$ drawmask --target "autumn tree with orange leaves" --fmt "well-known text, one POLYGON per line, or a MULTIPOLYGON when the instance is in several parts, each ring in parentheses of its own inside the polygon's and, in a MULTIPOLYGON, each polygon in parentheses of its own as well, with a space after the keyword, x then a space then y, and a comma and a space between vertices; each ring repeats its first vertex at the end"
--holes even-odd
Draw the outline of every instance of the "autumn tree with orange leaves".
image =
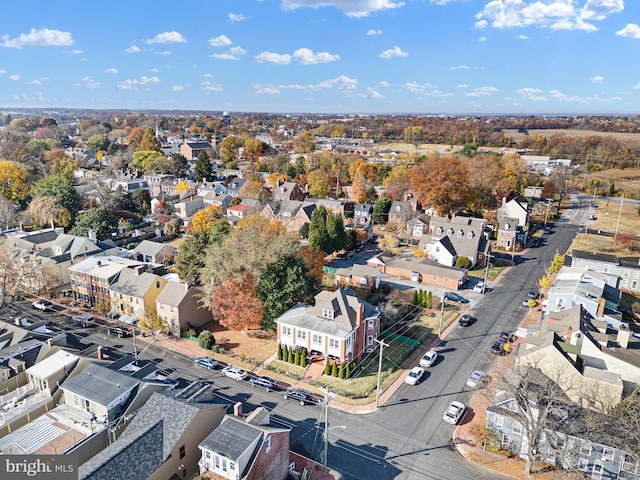
POLYGON ((411 187, 421 205, 434 208, 439 215, 450 215, 463 205, 466 191, 469 187, 469 173, 467 167, 458 159, 450 157, 444 157, 437 159, 428 159, 412 169, 410 176, 411 187))
POLYGON ((210 309, 215 320, 229 330, 259 329, 264 312, 262 304, 256 295, 257 287, 251 272, 244 272, 239 279, 233 276, 228 276, 211 292, 210 301, 210 309))
POLYGON ((211 205, 196 212, 187 226, 185 231, 189 234, 193 234, 197 232, 206 232, 210 230, 214 222, 224 217, 221 208, 216 205, 211 205))
POLYGON ((318 284, 322 282, 323 276, 323 268, 325 265, 324 259, 326 255, 320 250, 311 246, 304 246, 300 251, 301 256, 308 270, 308 275, 316 280, 318 284))

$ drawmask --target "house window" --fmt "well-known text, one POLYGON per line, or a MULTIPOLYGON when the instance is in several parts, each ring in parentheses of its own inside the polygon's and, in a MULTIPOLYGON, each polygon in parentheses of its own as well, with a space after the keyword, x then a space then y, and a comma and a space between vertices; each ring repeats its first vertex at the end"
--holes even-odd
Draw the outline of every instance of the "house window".
POLYGON ((217 455, 215 455, 215 469, 218 470, 220 469, 220 457, 217 455))
POLYGON ((373 345, 373 336, 369 335, 367 338, 367 345, 369 346, 373 345))
POLYGON ((339 348, 339 341, 336 339, 330 338, 329 341, 329 347, 332 348, 336 349, 339 348))
POLYGON ((322 342, 322 336, 314 333, 312 337, 312 340, 314 344, 321 344, 322 342))
POLYGON ((184 458, 186 454, 185 451, 185 445, 184 445, 180 447, 179 452, 179 456, 180 458, 184 458))
POLYGON ((613 449, 607 448, 603 448, 603 453, 602 460, 606 462, 612 462, 615 454, 613 449))
POLYGON ((592 478, 599 479, 603 478, 602 477, 603 469, 603 465, 597 463, 593 465, 592 478))
POLYGON ((503 446, 508 448, 509 443, 510 439, 508 434, 503 434, 502 439, 502 444, 503 446))
POLYGON ((271 438, 270 436, 266 438, 265 443, 265 450, 267 454, 270 451, 271 447, 271 438))
POLYGON ((566 442, 566 438, 562 435, 558 435, 556 438, 556 448, 560 449, 564 449, 565 447, 566 442))
POLYGON ((235 471, 235 463, 231 461, 229 463, 229 470, 231 471, 235 471))
POLYGON ((504 420, 502 416, 496 416, 495 421, 495 427, 498 429, 502 429, 503 427, 503 420, 504 420))
POLYGON ((588 466, 588 460, 585 458, 579 458, 578 463, 578 468, 579 470, 586 471, 588 466))
POLYGON ((572 451, 575 445, 575 439, 570 437, 567 443, 567 448, 572 451))
POLYGON ((523 430, 522 425, 522 424, 516 421, 517 422, 514 422, 512 426, 512 430, 514 434, 521 434, 523 430))
POLYGON ((580 449, 580 454, 588 456, 591 454, 591 448, 592 450, 591 444, 585 443, 583 443, 580 449))
POLYGON ((226 472, 227 470, 227 461, 225 457, 221 458, 221 468, 223 472, 226 472))
POLYGON ((374 328, 374 320, 370 319, 369 321, 368 319, 368 329, 371 330, 374 328))
POLYGON ((334 318, 334 314, 333 310, 325 309, 324 308, 322 314, 323 318, 332 319, 334 318))
POLYGON ((626 268, 623 272, 623 277, 629 277, 629 275, 630 271, 627 269, 626 268))
POLYGON ((499 244, 500 243, 501 245, 504 244, 505 241, 503 236, 502 238, 501 236, 499 244))
POLYGON ((631 289, 635 290, 636 289, 638 284, 637 280, 633 280, 631 284, 631 289))
POLYGON ((628 455, 624 455, 623 461, 621 467, 623 471, 631 472, 635 470, 636 465, 634 460, 632 456, 628 455))
POLYGON ((297 332, 297 336, 298 340, 306 340, 306 333, 308 332, 299 330, 297 332))
POLYGON ((633 274, 633 278, 637 279, 640 278, 640 271, 636 270, 635 270, 633 274))

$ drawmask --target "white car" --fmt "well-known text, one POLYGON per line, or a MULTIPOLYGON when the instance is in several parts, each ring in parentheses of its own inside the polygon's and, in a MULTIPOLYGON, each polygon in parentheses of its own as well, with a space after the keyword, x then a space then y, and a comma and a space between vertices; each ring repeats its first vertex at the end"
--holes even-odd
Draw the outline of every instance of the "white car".
POLYGON ((248 374, 245 370, 235 366, 229 366, 222 369, 222 374, 237 381, 243 380, 247 378, 248 374))
POLYGON ((488 380, 487 374, 482 371, 476 370, 471 374, 466 383, 467 387, 476 388, 485 384, 488 380))
POLYGON ((484 282, 478 282, 480 283, 476 283, 473 288, 473 291, 477 293, 484 293, 485 289, 485 285, 484 282))
POLYGON ((422 368, 417 366, 410 371, 405 379, 405 383, 412 385, 416 385, 421 379, 425 372, 426 371, 422 368))
POLYGON ((54 310, 52 302, 45 300, 39 300, 32 303, 33 308, 35 308, 45 312, 54 310))
POLYGON ((443 416, 443 420, 448 423, 455 425, 457 424, 465 413, 466 407, 463 403, 456 401, 452 401, 443 416))
POLYGON ((438 356, 437 352, 432 350, 425 353, 423 357, 421 359, 419 363, 420 367, 428 368, 432 366, 437 362, 438 356))

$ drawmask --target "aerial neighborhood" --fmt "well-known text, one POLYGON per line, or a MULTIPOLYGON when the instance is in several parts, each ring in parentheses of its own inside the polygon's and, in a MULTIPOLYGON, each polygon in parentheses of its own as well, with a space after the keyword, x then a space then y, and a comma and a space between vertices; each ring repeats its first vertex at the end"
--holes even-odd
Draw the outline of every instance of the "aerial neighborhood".
MULTIPOLYGON (((493 477, 640 479, 640 266, 638 145, 603 136, 544 136, 546 126, 561 124, 573 131, 618 128, 639 133, 638 119, 597 117, 570 118, 336 115, 268 115, 222 112, 140 112, 79 110, 64 112, 1 111, 0 116, 0 455, 73 455, 80 479, 249 479, 408 478, 409 463, 389 461, 382 452, 412 441, 411 451, 456 445, 457 461, 480 479, 493 477)), ((443 463, 429 478, 458 478, 443 463)))

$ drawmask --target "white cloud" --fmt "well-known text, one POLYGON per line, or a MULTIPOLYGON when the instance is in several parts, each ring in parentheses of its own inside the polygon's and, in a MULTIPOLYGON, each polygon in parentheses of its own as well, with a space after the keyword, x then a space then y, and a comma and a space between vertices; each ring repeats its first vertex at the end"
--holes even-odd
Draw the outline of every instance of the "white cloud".
POLYGON ((247 19, 247 17, 246 17, 242 14, 229 13, 228 16, 229 21, 233 23, 243 21, 247 19))
POLYGON ((287 54, 280 54, 266 51, 262 52, 254 57, 257 62, 262 63, 272 63, 284 65, 291 63, 291 56, 287 54))
POLYGON ((465 96, 470 97, 488 96, 494 93, 500 91, 496 88, 491 86, 482 86, 484 87, 479 87, 474 89, 470 92, 466 93, 465 96))
POLYGON ((149 69, 149 72, 157 73, 159 71, 158 68, 153 68, 149 69))
POLYGON ((43 82, 48 80, 48 77, 40 77, 39 79, 35 79, 28 82, 28 85, 42 85, 43 82))
POLYGON ((591 83, 598 84, 602 84, 604 81, 604 77, 599 75, 595 75, 597 76, 590 77, 589 80, 591 83))
POLYGON ((376 99, 376 100, 381 99, 385 99, 385 97, 380 93, 374 89, 370 87, 368 88, 367 89, 367 98, 376 99))
POLYGON ((366 34, 369 35, 381 35, 382 33, 382 31, 380 30, 369 29, 366 34))
POLYGON ((74 49, 69 52, 74 55, 79 55, 83 53, 84 52, 80 49, 74 49))
POLYGON ((183 86, 181 85, 175 85, 171 87, 171 91, 178 92, 183 91, 183 86))
POLYGON ((253 86, 253 90, 255 95, 275 95, 280 94, 280 90, 276 87, 270 84, 260 85, 262 84, 257 84, 253 86))
POLYGON ((575 0, 490 0, 484 7, 482 11, 477 14, 475 28, 483 29, 490 25, 495 28, 507 28, 535 26, 555 30, 580 30, 590 32, 597 30, 596 26, 586 21, 600 21, 615 13, 619 13, 624 7, 624 0, 587 0, 582 8, 577 8, 575 0))
POLYGON ((90 76, 86 76, 81 79, 81 80, 74 84, 74 86, 83 87, 89 89, 95 89, 100 88, 101 84, 90 76))
POLYGON ((403 6, 405 2, 394 2, 391 0, 324 0, 320 1, 316 0, 282 0, 282 8, 285 10, 293 10, 303 7, 317 8, 329 6, 333 6, 348 16, 356 18, 365 17, 375 12, 383 10, 398 8, 403 6))
POLYGON ((125 50, 126 53, 137 53, 141 52, 141 49, 137 46, 135 44, 133 45, 132 45, 126 49, 125 50))
POLYGON ((391 84, 389 82, 385 81, 380 81, 377 86, 387 88, 391 86, 391 84))
POLYGON ((479 37, 478 41, 481 42, 485 42, 487 39, 487 37, 483 36, 481 37, 479 37))
POLYGON ((357 89, 358 81, 348 77, 344 75, 340 75, 340 76, 334 79, 328 80, 328 82, 335 86, 339 89, 343 91, 349 91, 357 89))
POLYGON ((157 55, 167 56, 172 54, 172 51, 166 50, 162 51, 159 51, 153 52, 157 55))
POLYGON ((515 37, 517 40, 527 40, 530 38, 526 35, 519 35, 515 37))
POLYGON ((211 46, 228 46, 232 43, 230 39, 224 35, 219 35, 218 37, 212 38, 207 43, 211 46))
POLYGON ((396 57, 408 57, 409 55, 408 53, 403 51, 400 47, 396 46, 392 49, 388 49, 383 51, 379 56, 381 58, 386 59, 390 59, 396 57))
POLYGON ((21 75, 17 74, 14 74, 7 77, 10 80, 15 81, 19 81, 21 79, 21 75))
POLYGON ((552 90, 548 93, 554 100, 559 101, 566 102, 570 102, 585 103, 590 99, 582 97, 574 95, 575 96, 569 96, 557 90, 552 90))
POLYGON ((146 40, 146 44, 165 44, 182 43, 186 43, 187 39, 183 35, 176 31, 158 33, 155 37, 146 40))
POLYGON ((313 51, 307 48, 300 48, 293 53, 293 59, 299 63, 306 65, 315 64, 335 62, 341 58, 336 54, 331 54, 327 52, 323 52, 313 53, 313 51))
POLYGON ((638 83, 632 87, 634 88, 632 89, 640 89, 640 82, 638 83))
POLYGON ((130 79, 120 82, 115 87, 120 90, 137 90, 139 85, 145 85, 155 83, 161 83, 158 77, 154 76, 152 77, 142 76, 138 79, 130 79))
POLYGON ((414 81, 404 84, 403 87, 410 92, 415 93, 419 93, 424 91, 427 89, 431 89, 435 88, 435 86, 429 83, 420 84, 414 81))
POLYGON ((465 83, 461 83, 463 84, 459 84, 458 83, 457 88, 468 88, 469 85, 465 83))
POLYGON ((109 68, 104 71, 105 74, 117 74, 118 72, 119 71, 115 68, 109 68))
POLYGON ((4 74, 8 73, 7 70, 1 69, 0 70, 0 74, 4 74))
POLYGON ((436 89, 426 92, 425 91, 425 96, 442 97, 449 97, 453 96, 453 93, 446 93, 441 91, 437 89, 436 89))
POLYGON ((213 74, 209 73, 205 73, 204 75, 203 73, 203 77, 208 78, 212 78, 213 76, 213 74))
POLYGON ((608 15, 621 12, 624 8, 624 0, 587 0, 583 8, 579 10, 579 14, 582 19, 597 20, 604 20, 608 15))
POLYGON ((238 59, 238 58, 230 53, 221 53, 219 54, 211 54, 210 57, 215 59, 222 60, 229 60, 233 61, 238 59))
POLYGON ((218 83, 214 84, 216 85, 210 85, 212 84, 206 85, 201 89, 203 90, 207 93, 212 92, 221 92, 222 90, 222 85, 218 83))
POLYGON ((451 65, 450 70, 467 70, 470 68, 466 65, 462 64, 463 65, 454 66, 452 66, 451 65))
POLYGON ((620 36, 633 38, 636 39, 640 39, 640 26, 637 24, 629 23, 622 29, 616 32, 616 35, 620 36))
POLYGON ((23 33, 11 40, 8 35, 3 35, 0 39, 0 47, 19 48, 27 46, 38 46, 42 47, 55 46, 71 46, 74 42, 71 33, 58 30, 53 30, 45 28, 39 29, 32 28, 28 34, 23 33))
POLYGON ((545 96, 543 91, 537 88, 526 87, 519 89, 515 92, 526 100, 534 102, 541 101, 545 101, 547 100, 545 96))

